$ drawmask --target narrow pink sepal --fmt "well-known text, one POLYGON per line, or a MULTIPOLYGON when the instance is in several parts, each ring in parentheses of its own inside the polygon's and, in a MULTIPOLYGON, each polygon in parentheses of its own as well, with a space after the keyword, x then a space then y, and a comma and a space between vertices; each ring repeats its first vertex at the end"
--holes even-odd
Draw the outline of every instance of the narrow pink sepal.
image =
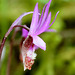
POLYGON ((51 19, 51 12, 50 12, 45 22, 39 30, 35 35, 38 35, 46 31, 49 27, 49 26, 51 19))
POLYGON ((56 32, 56 30, 54 29, 49 29, 44 32, 56 32))
POLYGON ((59 12, 59 10, 56 14, 55 18, 52 23, 51 23, 49 27, 52 27, 50 26, 54 23, 59 12))
POLYGON ((34 34, 37 27, 36 25, 38 24, 39 14, 38 15, 39 12, 38 7, 38 3, 37 3, 34 9, 32 20, 30 27, 29 35, 30 33, 30 35, 34 34))
POLYGON ((43 25, 43 24, 46 19, 48 15, 49 8, 52 0, 49 0, 49 2, 47 4, 44 14, 41 24, 43 25))
POLYGON ((42 20, 45 8, 47 5, 46 3, 45 6, 43 8, 41 16, 38 23, 37 28, 35 32, 36 35, 36 31, 37 33, 42 25, 41 23, 42 21, 42 20))
POLYGON ((15 20, 11 26, 13 27, 19 23, 23 17, 34 12, 31 12, 33 11, 29 12, 23 14, 15 20))

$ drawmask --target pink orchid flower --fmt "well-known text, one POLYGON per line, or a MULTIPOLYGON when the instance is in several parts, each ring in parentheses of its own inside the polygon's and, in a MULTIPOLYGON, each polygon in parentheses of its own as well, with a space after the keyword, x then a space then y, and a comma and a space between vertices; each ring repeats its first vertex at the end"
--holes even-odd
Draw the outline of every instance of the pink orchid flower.
MULTIPOLYGON (((36 57, 35 49, 40 48, 44 50, 46 50, 46 44, 38 35, 44 32, 55 32, 55 30, 53 29, 49 29, 56 19, 57 15, 59 12, 60 11, 57 12, 54 20, 50 25, 51 17, 51 12, 48 14, 49 9, 51 1, 52 0, 49 0, 49 1, 44 7, 42 11, 41 17, 39 14, 38 5, 38 3, 36 3, 33 14, 32 20, 29 31, 28 31, 24 29, 22 29, 22 36, 25 37, 25 40, 23 41, 21 50, 24 67, 24 70, 29 69, 30 71, 33 64, 34 64, 34 60, 36 57)), ((23 14, 14 22, 19 22, 26 14, 30 14, 33 12, 29 12, 24 14, 23 14)))

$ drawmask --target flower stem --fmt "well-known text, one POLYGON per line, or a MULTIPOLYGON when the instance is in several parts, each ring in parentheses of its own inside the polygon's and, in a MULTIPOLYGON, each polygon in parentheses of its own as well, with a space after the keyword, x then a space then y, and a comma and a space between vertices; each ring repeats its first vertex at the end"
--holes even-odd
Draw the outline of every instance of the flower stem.
POLYGON ((5 35, 1 43, 0 50, 0 59, 1 61, 1 56, 4 45, 7 38, 11 31, 16 27, 21 27, 29 31, 29 28, 25 25, 15 25, 14 27, 10 27, 8 31, 5 35))
POLYGON ((4 45, 7 38, 5 37, 4 37, 1 44, 0 49, 0 58, 1 60, 1 56, 4 45))
POLYGON ((11 67, 10 69, 11 64, 11 60, 13 47, 14 40, 16 35, 19 30, 18 28, 17 31, 15 27, 15 30, 10 41, 10 49, 9 54, 7 67, 7 71, 6 75, 10 75, 10 71, 11 67))

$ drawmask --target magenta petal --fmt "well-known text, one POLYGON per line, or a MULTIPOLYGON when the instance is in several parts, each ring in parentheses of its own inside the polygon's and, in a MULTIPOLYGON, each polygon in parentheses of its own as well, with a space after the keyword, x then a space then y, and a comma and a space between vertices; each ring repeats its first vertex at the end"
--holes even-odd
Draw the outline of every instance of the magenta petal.
POLYGON ((55 18, 52 23, 51 23, 49 27, 52 27, 50 26, 54 23, 59 12, 59 10, 56 14, 55 18))
POLYGON ((41 14, 40 20, 39 20, 39 24, 41 26, 42 25, 41 22, 42 22, 42 18, 43 18, 44 11, 47 4, 43 7, 42 14, 41 14), (41 25, 40 24, 41 24, 41 25))
POLYGON ((41 22, 42 22, 43 14, 44 14, 44 11, 47 4, 43 7, 42 13, 37 26, 37 28, 35 32, 38 32, 38 31, 42 25, 41 22), (40 25, 41 24, 41 25, 40 25))
POLYGON ((50 0, 47 5, 45 11, 42 21, 41 25, 42 24, 43 24, 46 19, 48 15, 49 8, 50 6, 51 0, 50 0))
POLYGON ((23 28, 22 31, 22 36, 26 38, 28 34, 28 31, 27 30, 23 28))
POLYGON ((34 35, 36 34, 36 31, 37 33, 42 25, 40 25, 42 21, 44 11, 47 4, 43 7, 43 8, 41 16, 37 25, 36 24, 37 28, 34 35))
POLYGON ((46 43, 38 36, 33 36, 33 43, 37 46, 44 50, 46 50, 46 43))
POLYGON ((30 28, 30 30, 29 34, 32 35, 34 32, 35 34, 36 27, 38 26, 36 26, 38 23, 39 16, 38 12, 39 14, 38 7, 38 3, 37 3, 34 9, 32 20, 30 28))
POLYGON ((41 28, 43 28, 41 29, 42 32, 46 31, 49 28, 49 25, 51 20, 51 12, 49 14, 45 22, 41 28), (44 29, 42 30, 42 29, 44 29))
POLYGON ((51 19, 51 12, 50 12, 45 22, 36 34, 37 35, 38 35, 46 31, 49 27, 49 26, 51 19))
POLYGON ((29 14, 34 13, 32 12, 28 12, 23 14, 15 20, 12 25, 13 26, 17 25, 21 20, 23 17, 29 14))
POLYGON ((54 29, 49 29, 44 32, 56 32, 56 30, 54 29))
POLYGON ((41 16, 39 22, 40 25, 43 17, 43 15, 44 11, 47 4, 43 7, 43 8, 41 16))

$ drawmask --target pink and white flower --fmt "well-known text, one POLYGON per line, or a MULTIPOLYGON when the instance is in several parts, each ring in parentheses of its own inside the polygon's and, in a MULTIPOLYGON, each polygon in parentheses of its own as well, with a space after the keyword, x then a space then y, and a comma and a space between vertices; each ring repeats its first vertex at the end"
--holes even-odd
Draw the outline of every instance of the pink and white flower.
POLYGON ((24 70, 29 69, 30 71, 33 64, 34 64, 34 60, 36 57, 35 49, 40 48, 44 50, 45 52, 46 48, 46 44, 38 35, 44 32, 55 32, 55 30, 53 29, 49 29, 56 19, 57 15, 59 12, 60 11, 57 12, 54 20, 50 25, 51 17, 51 12, 48 14, 51 1, 52 0, 49 0, 49 1, 44 7, 42 11, 41 17, 39 14, 38 5, 38 3, 36 3, 34 10, 34 12, 30 12, 22 14, 13 24, 14 25, 21 21, 22 18, 27 15, 33 13, 33 15, 30 27, 29 31, 28 31, 24 29, 22 29, 22 36, 26 38, 25 39, 22 44, 21 50, 24 67, 24 70))

